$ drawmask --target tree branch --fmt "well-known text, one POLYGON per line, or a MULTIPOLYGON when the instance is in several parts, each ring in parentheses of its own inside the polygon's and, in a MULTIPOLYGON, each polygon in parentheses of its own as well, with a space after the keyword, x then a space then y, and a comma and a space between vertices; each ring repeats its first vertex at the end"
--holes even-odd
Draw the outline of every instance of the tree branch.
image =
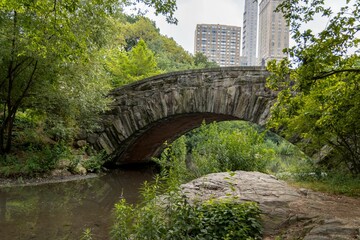
MULTIPOLYGON (((36 61, 26 86, 21 95, 15 102, 13 105, 9 105, 8 108, 8 114, 2 126, 1 125, 2 130, 1 135, 2 133, 2 137, 4 137, 4 131, 3 127, 7 126, 7 138, 6 145, 3 151, 8 152, 11 150, 12 140, 12 133, 16 114, 19 107, 21 103, 29 89, 34 79, 35 73, 37 69, 37 67, 38 61, 36 61)), ((4 144, 3 140, 5 139, 1 139, 4 144)))
POLYGON ((37 69, 38 61, 38 59, 35 63, 34 67, 26 86, 21 95, 16 101, 14 105, 17 109, 20 104, 22 100, 26 95, 34 79, 35 73, 37 69))
MULTIPOLYGON (((34 61, 34 59, 30 59, 29 57, 26 59, 31 61, 25 66, 20 69, 19 67, 18 71, 13 71, 14 77, 15 78, 19 75, 31 65, 34 61)), ((22 64, 26 62, 24 61, 23 61, 22 64)))
POLYGON ((349 72, 360 73, 360 69, 341 69, 337 70, 333 70, 328 72, 324 72, 320 73, 320 75, 315 76, 311 79, 314 80, 319 80, 330 76, 335 74, 340 73, 349 72))

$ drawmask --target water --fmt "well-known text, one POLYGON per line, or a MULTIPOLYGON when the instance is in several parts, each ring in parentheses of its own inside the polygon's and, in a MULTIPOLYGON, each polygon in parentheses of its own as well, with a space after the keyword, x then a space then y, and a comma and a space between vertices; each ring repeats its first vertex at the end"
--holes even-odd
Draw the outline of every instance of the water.
POLYGON ((145 180, 150 181, 153 176, 153 170, 150 168, 134 169, 118 170, 101 177, 74 181, 61 183, 56 183, 34 186, 4 188, 0 188, 0 240, 20 240, 34 239, 38 240, 61 239, 79 239, 82 233, 85 228, 91 228, 93 234, 95 239, 109 239, 109 230, 112 224, 112 211, 114 204, 124 197, 129 203, 137 203, 139 188, 145 180))

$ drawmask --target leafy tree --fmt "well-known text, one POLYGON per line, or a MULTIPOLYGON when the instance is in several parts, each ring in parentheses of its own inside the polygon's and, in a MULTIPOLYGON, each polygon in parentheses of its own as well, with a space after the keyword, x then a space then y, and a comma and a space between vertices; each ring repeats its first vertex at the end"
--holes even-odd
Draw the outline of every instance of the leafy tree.
POLYGON ((195 68, 194 64, 193 57, 180 46, 171 38, 165 36, 161 36, 161 37, 157 39, 153 39, 153 40, 149 42, 149 47, 153 49, 156 54, 157 59, 159 68, 167 72, 191 69, 195 68))
POLYGON ((158 74, 157 65, 154 54, 151 50, 149 50, 146 44, 143 40, 140 40, 138 44, 129 52, 129 58, 130 62, 134 67, 131 71, 134 76, 143 78, 151 75, 158 74))
POLYGON ((108 70, 113 76, 113 86, 116 87, 138 80, 155 75, 160 73, 156 63, 154 53, 149 49, 144 41, 140 40, 129 52, 122 50, 115 49, 109 57, 108 61, 106 62, 108 70))
POLYGON ((193 57, 187 52, 171 38, 161 35, 159 29, 157 29, 155 23, 149 19, 144 17, 134 17, 129 19, 125 22, 119 24, 119 34, 123 36, 125 40, 126 44, 125 50, 130 51, 132 47, 134 47, 139 40, 139 39, 143 39, 146 43, 149 48, 155 53, 155 57, 159 68, 165 72, 188 69, 195 68, 194 63, 193 57))
POLYGON ((0 155, 4 155, 11 150, 15 120, 18 112, 30 108, 37 110, 45 111, 45 115, 50 114, 64 116, 60 119, 66 119, 74 125, 81 117, 80 112, 91 115, 105 108, 105 101, 98 101, 100 96, 106 93, 107 78, 103 75, 101 52, 111 39, 110 35, 111 17, 120 13, 124 4, 137 3, 142 2, 146 5, 155 8, 156 13, 165 14, 169 22, 176 22, 173 16, 173 12, 176 8, 175 1, 147 0, 120 1, 116 0, 100 0, 78 1, 66 0, 62 1, 0 0, 0 109, 0 155), (91 104, 97 104, 92 109, 91 104), (97 93, 92 97, 90 93, 97 93), (70 116, 66 111, 71 111, 70 116), (86 93, 82 90, 90 90, 86 93))
POLYGON ((216 62, 210 61, 208 59, 203 53, 199 52, 197 52, 194 57, 194 64, 199 68, 206 68, 219 67, 219 66, 216 62))
POLYGON ((219 67, 216 63, 210 62, 208 60, 203 54, 198 53, 197 55, 193 56, 186 51, 171 38, 161 35, 159 30, 156 26, 154 22, 147 18, 142 16, 132 16, 124 15, 121 21, 115 22, 117 29, 113 30, 117 33, 115 49, 120 44, 126 46, 121 50, 130 51, 138 43, 140 39, 144 40, 147 45, 154 53, 158 68, 165 72, 199 68, 219 67))
POLYGON ((346 6, 342 7, 339 12, 334 14, 331 9, 326 8, 323 0, 285 0, 278 8, 284 15, 291 27, 291 34, 296 43, 294 47, 286 50, 291 59, 282 61, 278 63, 272 61, 268 65, 268 69, 272 72, 272 76, 268 79, 268 86, 279 92, 277 101, 272 110, 272 115, 269 126, 281 131, 289 140, 298 141, 309 154, 318 151, 325 145, 331 146, 333 150, 332 164, 338 165, 342 163, 354 174, 360 174, 360 94, 359 90, 360 82, 359 32, 360 28, 360 1, 346 1, 346 6), (326 28, 316 35, 309 29, 304 30, 303 25, 312 21, 317 14, 329 19, 326 28))
POLYGON ((135 6, 135 9, 139 10, 139 13, 143 13, 142 12, 137 5, 142 2, 146 5, 155 9, 155 14, 158 15, 160 14, 165 16, 167 21, 167 22, 175 24, 177 24, 178 20, 174 17, 174 13, 177 8, 176 5, 176 0, 134 0, 132 1, 127 1, 127 5, 131 5, 131 4, 135 6))
MULTIPOLYGON (((127 18, 127 21, 121 24, 119 24, 119 27, 121 31, 121 35, 123 35, 126 41, 126 50, 128 51, 138 43, 139 39, 143 39, 147 44, 152 41, 161 37, 160 31, 156 27, 155 22, 154 22, 149 19, 145 17, 139 16, 135 17, 131 19, 127 18)), ((157 52, 156 49, 151 48, 152 51, 157 52)))

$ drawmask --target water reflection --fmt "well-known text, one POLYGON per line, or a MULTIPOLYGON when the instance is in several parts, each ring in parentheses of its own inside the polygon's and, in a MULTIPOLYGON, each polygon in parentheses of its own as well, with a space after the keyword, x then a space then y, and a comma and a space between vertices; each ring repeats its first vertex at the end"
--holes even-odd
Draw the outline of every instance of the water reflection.
POLYGON ((145 180, 151 180, 154 172, 149 168, 144 169, 137 169, 117 170, 102 177, 76 181, 61 183, 22 187, 4 188, 0 189, 0 239, 4 240, 25 239, 79 239, 84 228, 91 228, 94 235, 94 239, 107 239, 110 226, 111 226, 111 212, 115 203, 122 197, 126 198, 128 202, 135 203, 138 199, 138 189, 145 180))

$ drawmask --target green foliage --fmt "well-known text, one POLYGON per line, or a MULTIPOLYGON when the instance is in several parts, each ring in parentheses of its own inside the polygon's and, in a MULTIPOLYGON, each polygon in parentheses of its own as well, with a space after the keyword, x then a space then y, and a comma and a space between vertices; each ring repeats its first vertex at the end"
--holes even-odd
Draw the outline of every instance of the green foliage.
POLYGON ((165 233, 165 224, 168 222, 165 218, 165 212, 161 205, 158 204, 156 196, 164 192, 164 186, 160 184, 160 176, 156 176, 154 183, 150 184, 145 181, 141 194, 143 199, 142 203, 135 205, 127 204, 125 199, 122 199, 119 203, 115 204, 115 220, 111 234, 112 239, 162 239, 162 237, 165 233))
POLYGON ((55 168, 57 164, 59 159, 70 156, 70 152, 68 147, 61 143, 51 146, 45 146, 41 148, 31 146, 27 148, 27 151, 21 152, 21 155, 12 155, 8 154, 0 157, 0 176, 5 177, 34 177, 46 173, 55 168))
POLYGON ((167 1, 161 0, 140 0, 142 1, 136 0, 138 1, 125 1, 129 3, 127 4, 131 4, 135 5, 135 9, 140 10, 137 6, 138 3, 141 2, 154 9, 155 9, 155 13, 156 15, 160 14, 165 16, 168 23, 170 23, 177 24, 178 20, 174 17, 174 13, 177 8, 176 4, 176 0, 165 0, 167 1))
MULTIPOLYGON (((181 141, 186 141, 187 152, 186 157, 188 171, 184 175, 191 179, 196 178, 209 173, 240 170, 268 172, 274 174, 290 170, 291 166, 304 164, 306 157, 293 145, 269 132, 248 123, 239 121, 234 121, 230 122, 212 123, 208 125, 203 124, 201 127, 185 135, 181 141)), ((171 145, 176 146, 177 140, 171 145)))
POLYGON ((241 121, 231 121, 218 123, 204 124, 199 128, 192 131, 182 136, 170 144, 166 144, 166 147, 160 157, 152 159, 161 167, 164 174, 166 173, 171 176, 170 179, 176 179, 177 182, 171 183, 174 185, 187 182, 194 179, 210 173, 241 170, 250 171, 260 171, 284 177, 293 174, 314 172, 314 166, 311 160, 295 146, 283 139, 270 132, 251 124, 241 121))
POLYGON ((161 70, 166 72, 186 69, 193 68, 194 62, 192 56, 187 52, 171 38, 161 35, 154 22, 144 17, 138 17, 131 20, 134 22, 126 22, 122 24, 119 24, 120 33, 125 40, 126 44, 125 50, 129 51, 139 39, 143 39, 147 44, 150 49, 155 53, 156 61, 158 66, 161 70))
POLYGON ((177 186, 189 180, 194 179, 191 176, 191 171, 187 168, 185 159, 186 151, 185 140, 183 136, 180 139, 172 144, 165 143, 166 147, 159 158, 152 158, 161 167, 162 175, 167 177, 167 184, 169 187, 173 186, 177 186))
POLYGON ((161 173, 155 177, 154 182, 150 184, 145 182, 141 194, 143 201, 136 205, 129 204, 123 199, 115 205, 115 219, 111 235, 113 239, 216 239, 261 239, 260 211, 257 204, 249 202, 247 203, 237 203, 235 197, 230 196, 226 199, 191 203, 184 197, 179 188, 180 184, 197 177, 189 166, 186 159, 187 158, 186 147, 187 138, 183 136, 171 144, 166 144, 166 147, 160 158, 155 160, 161 167, 161 173))
POLYGON ((113 50, 108 57, 106 64, 108 71, 113 75, 112 82, 113 87, 117 87, 158 74, 160 73, 156 63, 154 53, 149 49, 144 41, 140 40, 129 52, 117 49, 113 50))
POLYGON ((157 59, 159 68, 166 72, 169 72, 183 70, 192 69, 196 68, 194 65, 193 57, 187 52, 171 38, 165 36, 153 40, 149 42, 149 47, 153 48, 157 59))
POLYGON ((210 62, 206 56, 202 53, 201 52, 197 52, 194 57, 194 64, 199 68, 210 68, 219 67, 219 65, 215 62, 210 62))
MULTIPOLYGON (((117 7, 114 1, 88 1, 80 3, 64 1, 60 2, 44 1, 40 2, 28 1, 1 1, 0 8, 0 30, 1 34, 0 41, 1 48, 0 77, 0 100, 2 104, 0 126, 0 153, 4 154, 10 151, 12 140, 12 133, 17 112, 21 110, 31 109, 36 110, 41 109, 44 104, 48 109, 52 107, 59 109, 52 105, 54 96, 63 96, 62 89, 66 90, 66 85, 71 85, 71 93, 77 97, 79 89, 86 90, 88 85, 95 87, 94 94, 97 90, 104 95, 102 83, 106 84, 106 79, 96 79, 97 83, 101 83, 99 87, 92 81, 95 77, 89 78, 85 75, 80 75, 83 66, 96 69, 95 65, 91 64, 95 57, 96 52, 95 48, 102 44, 104 40, 105 31, 100 34, 96 27, 105 26, 105 11, 111 8, 116 11, 117 7), (82 82, 76 81, 80 78, 84 78, 82 82)), ((81 99, 77 98, 77 104, 82 107, 78 101, 92 99, 91 94, 83 94, 81 99)), ((99 101, 97 106, 93 100, 95 110, 104 108, 103 101, 99 101)), ((66 109, 71 109, 76 105, 74 100, 72 105, 66 105, 66 109)), ((69 118, 74 119, 78 112, 72 112, 69 118)), ((54 110, 53 115, 58 113, 54 110)))
POLYGON ((260 216, 260 211, 256 203, 250 202, 239 204, 225 199, 216 201, 212 200, 206 202, 200 205, 196 206, 195 212, 195 216, 200 220, 198 224, 195 224, 195 229, 192 229, 193 234, 198 237, 196 239, 239 239, 261 239, 261 226, 259 222, 260 216))
MULTIPOLYGON (((70 129, 74 134, 78 128, 85 128, 91 131, 97 127, 95 123, 99 113, 104 111, 109 101, 105 98, 111 86, 109 76, 104 67, 104 57, 115 41, 113 31, 118 20, 123 19, 122 9, 123 5, 141 3, 154 8, 156 13, 165 14, 169 22, 176 22, 173 13, 176 8, 176 1, 144 0, 136 1, 100 0, 78 1, 32 1, 0 0, 0 7, 0 70, 0 155, 8 154, 12 147, 12 139, 18 112, 30 110, 40 116, 45 116, 46 122, 46 130, 53 131, 56 138, 71 138, 70 129)), ((149 63, 146 53, 139 48, 133 53, 134 62, 144 59, 149 63)), ((138 76, 144 70, 139 68, 134 70, 138 76)), ((143 65, 146 68, 153 65, 143 65)))
POLYGON ((321 169, 322 171, 318 170, 317 172, 311 172, 314 174, 300 175, 294 175, 290 177, 286 178, 288 182, 296 186, 300 187, 307 188, 317 191, 325 192, 333 194, 338 194, 356 197, 360 197, 360 177, 356 176, 356 177, 348 173, 339 171, 328 171, 321 169))
POLYGON ((93 238, 93 236, 90 228, 86 228, 83 232, 83 234, 80 239, 81 240, 92 240, 93 238))
POLYGON ((113 48, 118 48, 118 44, 124 45, 124 49, 121 51, 130 51, 140 39, 144 40, 149 48, 154 53, 158 68, 163 72, 167 72, 198 68, 203 68, 218 67, 217 63, 209 62, 208 59, 203 54, 199 53, 194 56, 191 55, 187 52, 171 38, 161 35, 154 22, 144 17, 134 17, 126 16, 124 20, 116 23, 117 29, 113 30, 119 33, 118 34, 115 40, 116 44, 113 48))
MULTIPOLYGON (((203 203, 195 203, 191 204, 182 196, 177 188, 162 188, 167 185, 160 184, 160 179, 157 177, 152 185, 145 185, 142 194, 144 198, 142 203, 134 206, 126 203, 124 199, 115 205, 115 223, 112 230, 112 239, 200 239, 261 239, 260 211, 257 204, 250 202, 241 204, 234 202, 234 199, 216 200, 210 200, 203 203), (158 196, 161 192, 162 196, 158 196)), ((170 178, 162 178, 163 182, 170 178)))
POLYGON ((279 63, 270 62, 268 68, 272 75, 268 80, 268 86, 274 90, 280 90, 277 101, 272 110, 271 119, 268 127, 275 129, 292 141, 297 143, 310 155, 320 151, 322 147, 326 145, 332 148, 332 161, 328 163, 338 168, 347 168, 352 174, 360 174, 360 144, 359 140, 360 98, 359 88, 360 74, 359 40, 357 36, 360 30, 360 1, 348 1, 346 6, 342 7, 339 13, 333 14, 330 9, 324 7, 323 1, 310 1, 299 0, 295 1, 284 1, 279 8, 285 15, 291 26, 292 36, 297 45, 287 50, 292 60, 284 60, 279 63), (310 30, 302 30, 301 25, 312 21, 316 13, 329 18, 329 22, 324 30, 316 35, 310 30))
POLYGON ((100 172, 104 163, 105 163, 105 154, 103 153, 98 153, 98 154, 91 156, 82 163, 83 167, 89 172, 100 172))

